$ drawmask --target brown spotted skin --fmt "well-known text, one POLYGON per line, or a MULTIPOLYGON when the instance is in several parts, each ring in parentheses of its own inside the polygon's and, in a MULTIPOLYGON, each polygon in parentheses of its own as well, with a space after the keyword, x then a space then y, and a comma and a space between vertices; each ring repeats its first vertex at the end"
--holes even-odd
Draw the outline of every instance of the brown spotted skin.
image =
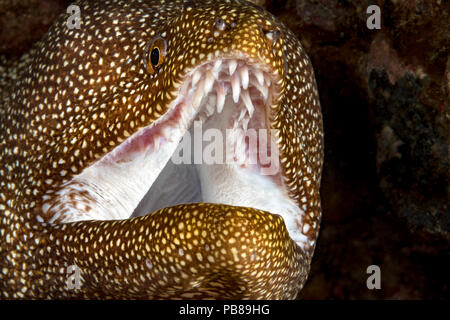
POLYGON ((2 87, 0 105, 0 289, 2 298, 218 298, 229 299, 252 298, 294 298, 306 281, 321 217, 319 190, 323 153, 323 136, 320 106, 312 67, 302 47, 293 34, 270 14, 246 1, 112 1, 76 1, 81 8, 81 28, 69 30, 66 25, 67 13, 61 16, 43 39, 9 74, 15 80, 2 87), (107 153, 140 128, 148 125, 160 117, 174 98, 173 90, 188 70, 214 57, 233 57, 244 54, 250 62, 265 63, 280 77, 282 91, 276 106, 271 111, 272 127, 280 130, 279 148, 283 175, 292 197, 305 212, 304 222, 311 244, 304 252, 290 238, 280 216, 253 209, 213 204, 180 205, 160 210, 147 216, 120 221, 87 221, 65 224, 39 223, 36 218, 41 212, 43 195, 57 191, 62 184, 107 153), (168 49, 164 63, 155 74, 148 74, 142 62, 145 46, 156 34, 166 38, 168 49), (81 289, 71 291, 67 286, 67 267, 74 264, 80 267, 82 280, 81 289), (224 19, 228 27, 217 38, 212 35, 217 17, 224 19), (270 43, 264 33, 278 29, 281 36, 270 43))

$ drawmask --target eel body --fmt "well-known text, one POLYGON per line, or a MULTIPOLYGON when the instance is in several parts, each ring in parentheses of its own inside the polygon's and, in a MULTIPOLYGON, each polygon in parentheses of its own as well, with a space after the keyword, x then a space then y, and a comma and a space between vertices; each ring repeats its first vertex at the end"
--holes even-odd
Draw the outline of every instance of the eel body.
MULTIPOLYGON (((312 66, 296 36, 264 9, 245 1, 188 0, 75 1, 80 10, 80 28, 68 28, 69 14, 62 14, 41 41, 8 72, 9 82, 2 87, 0 105, 0 290, 2 298, 162 299, 166 298, 269 299, 295 298, 307 279, 321 217, 319 190, 323 155, 323 136, 320 106, 312 66), (236 129, 272 129, 274 133, 267 139, 275 144, 279 170, 272 174, 259 174, 265 164, 195 164, 196 180, 187 177, 186 187, 177 186, 183 175, 164 179, 160 189, 154 187, 169 168, 169 158, 195 121, 203 123, 205 128, 232 129, 233 139, 245 142, 236 129), (192 182, 199 186, 200 201, 183 197, 194 189, 192 182), (78 285, 74 288, 68 281, 73 267, 79 271, 78 285), (157 199, 172 199, 157 207, 157 199)), ((252 150, 234 148, 234 153, 250 157, 252 150)), ((268 141, 257 140, 259 147, 268 141)))

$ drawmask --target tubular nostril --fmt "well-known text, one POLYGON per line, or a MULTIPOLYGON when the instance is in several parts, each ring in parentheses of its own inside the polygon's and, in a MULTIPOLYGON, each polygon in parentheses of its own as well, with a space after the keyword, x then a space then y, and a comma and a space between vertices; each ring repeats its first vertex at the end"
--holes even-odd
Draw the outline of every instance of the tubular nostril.
POLYGON ((186 9, 191 9, 196 7, 196 3, 192 0, 184 0, 183 3, 183 8, 186 9))
POLYGON ((226 26, 226 22, 221 18, 217 18, 215 24, 215 28, 221 31, 225 30, 226 26))
POLYGON ((270 42, 274 43, 280 38, 281 34, 282 33, 278 30, 267 30, 263 29, 262 31, 266 37, 270 42))

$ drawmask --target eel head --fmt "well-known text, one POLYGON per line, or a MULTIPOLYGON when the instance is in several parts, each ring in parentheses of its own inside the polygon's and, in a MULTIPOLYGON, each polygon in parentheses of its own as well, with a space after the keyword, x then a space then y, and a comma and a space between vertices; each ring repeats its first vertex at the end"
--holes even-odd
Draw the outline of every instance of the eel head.
POLYGON ((9 284, 3 295, 10 297, 152 298, 294 298, 306 280, 319 226, 321 214, 319 192, 323 152, 322 124, 319 101, 312 66, 299 41, 283 24, 263 9, 244 1, 76 1, 82 10, 80 29, 66 27, 67 14, 61 16, 19 69, 18 89, 9 97, 16 109, 2 125, 1 133, 9 146, 16 145, 23 149, 7 159, 20 161, 9 172, 5 186, 13 183, 21 191, 19 196, 0 190, 15 200, 1 206, 5 215, 24 217, 26 225, 21 232, 35 235, 24 240, 17 233, 8 244, 22 252, 9 260, 5 279, 10 279, 22 260, 27 262, 26 271, 31 275, 9 284), (81 286, 72 291, 67 286, 67 267, 72 265, 79 269, 81 286), (6 136, 13 127, 17 134, 6 136))

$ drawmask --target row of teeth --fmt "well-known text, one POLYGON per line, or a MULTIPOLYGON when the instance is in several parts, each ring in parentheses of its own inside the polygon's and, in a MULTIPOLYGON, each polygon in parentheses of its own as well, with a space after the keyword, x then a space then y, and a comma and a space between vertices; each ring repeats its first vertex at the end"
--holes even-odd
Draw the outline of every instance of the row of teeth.
POLYGON ((203 122, 216 112, 221 113, 224 107, 226 96, 229 94, 234 103, 240 107, 236 108, 238 113, 234 119, 233 129, 244 129, 234 131, 235 134, 232 142, 233 153, 236 161, 241 164, 248 164, 251 156, 245 142, 245 132, 247 131, 248 125, 255 111, 255 107, 252 101, 255 98, 266 104, 271 100, 271 79, 269 75, 262 70, 249 66, 242 61, 230 60, 217 60, 194 70, 190 77, 190 81, 185 81, 181 89, 181 94, 186 97, 188 94, 192 99, 192 106, 195 111, 198 111, 196 119, 203 122), (208 100, 202 104, 203 97, 208 100), (205 106, 201 110, 198 110, 201 105, 205 106))
MULTIPOLYGON (((246 108, 249 116, 251 118, 255 110, 249 91, 253 87, 258 91, 263 101, 267 102, 269 98, 271 82, 270 76, 263 71, 256 68, 250 67, 244 63, 234 60, 216 60, 215 62, 209 63, 197 69, 192 73, 190 81, 185 81, 180 89, 183 96, 192 95, 192 105, 197 111, 201 104, 203 97, 207 97, 214 89, 216 102, 214 104, 208 103, 206 113, 208 117, 216 111, 211 109, 214 105, 218 113, 222 112, 227 94, 230 92, 233 100, 237 105, 240 100, 246 108)), ((245 115, 240 115, 241 120, 245 115)))

